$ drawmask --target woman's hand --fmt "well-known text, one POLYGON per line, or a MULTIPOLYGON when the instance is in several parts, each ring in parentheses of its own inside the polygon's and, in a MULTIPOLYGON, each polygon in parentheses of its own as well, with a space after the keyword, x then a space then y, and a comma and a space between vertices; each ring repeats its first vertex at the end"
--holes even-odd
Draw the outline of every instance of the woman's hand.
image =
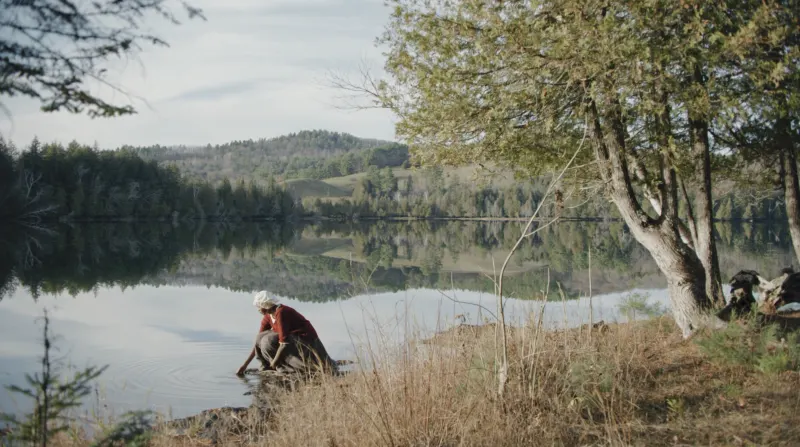
POLYGON ((269 368, 277 370, 283 361, 284 353, 285 355, 284 349, 286 349, 286 343, 282 343, 278 346, 278 350, 279 351, 275 352, 275 358, 274 356, 269 364, 269 368))
POLYGON ((256 347, 253 347, 247 359, 243 365, 238 369, 236 375, 241 377, 242 376, 243 376, 247 367, 251 362, 256 355, 256 347))

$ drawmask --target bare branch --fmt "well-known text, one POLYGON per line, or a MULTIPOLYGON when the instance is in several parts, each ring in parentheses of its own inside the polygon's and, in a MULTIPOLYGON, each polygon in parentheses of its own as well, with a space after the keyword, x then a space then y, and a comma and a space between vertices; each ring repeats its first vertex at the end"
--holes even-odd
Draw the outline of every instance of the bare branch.
POLYGON ((474 303, 462 301, 450 296, 446 294, 440 290, 437 290, 437 292, 446 298, 454 303, 474 306, 486 312, 493 318, 498 321, 497 315, 488 308, 478 303, 474 303))
MULTIPOLYGON (((107 70, 104 66, 110 59, 134 56, 145 45, 169 46, 164 40, 155 35, 141 32, 147 14, 155 14, 174 24, 181 24, 166 7, 167 0, 99 0, 91 2, 77 2, 66 0, 0 0, 0 10, 4 11, 0 24, 0 68, 0 96, 26 96, 41 101, 43 111, 66 110, 73 113, 87 112, 90 117, 105 117, 136 113, 131 105, 117 105, 106 101, 90 91, 85 82, 92 80, 126 96, 130 100, 132 95, 105 78, 107 70)), ((201 10, 181 1, 189 19, 197 17, 206 20, 201 10)))
POLYGON ((328 77, 327 86, 344 92, 344 95, 337 98, 345 105, 333 105, 337 108, 347 110, 387 109, 392 107, 386 103, 386 96, 381 93, 381 82, 372 73, 366 61, 362 60, 358 68, 358 79, 355 81, 342 72, 329 71, 327 77, 328 77))
POLYGON ((586 123, 583 136, 577 148, 572 156, 560 172, 558 176, 554 177, 548 186, 542 199, 534 212, 528 220, 520 236, 506 257, 501 267, 497 282, 497 298, 498 318, 500 330, 502 356, 502 360, 498 376, 498 395, 502 397, 504 392, 508 377, 508 359, 507 330, 505 322, 505 318, 503 296, 503 280, 506 268, 511 259, 521 244, 523 240, 558 220, 559 215, 556 215, 551 221, 532 232, 529 231, 537 217, 547 197, 554 192, 556 186, 582 150, 590 126, 586 123))

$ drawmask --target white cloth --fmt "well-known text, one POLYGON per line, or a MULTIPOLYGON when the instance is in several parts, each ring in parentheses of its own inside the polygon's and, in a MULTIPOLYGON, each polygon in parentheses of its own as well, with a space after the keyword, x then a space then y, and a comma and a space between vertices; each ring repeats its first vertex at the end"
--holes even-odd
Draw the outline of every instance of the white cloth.
POLYGON ((278 305, 279 302, 277 298, 271 295, 266 291, 262 290, 256 294, 254 298, 253 305, 258 308, 268 308, 275 305, 278 305))

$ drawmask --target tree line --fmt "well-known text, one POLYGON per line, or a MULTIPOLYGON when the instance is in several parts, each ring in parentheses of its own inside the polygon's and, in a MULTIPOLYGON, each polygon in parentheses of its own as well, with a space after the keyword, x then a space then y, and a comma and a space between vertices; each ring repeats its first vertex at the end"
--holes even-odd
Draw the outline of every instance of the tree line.
MULTIPOLYGON (((558 216, 568 219, 622 219, 618 209, 602 195, 591 197, 565 197, 561 203, 554 200, 546 200, 547 179, 543 177, 502 185, 484 185, 469 183, 455 176, 447 181, 441 168, 420 168, 421 175, 395 175, 391 169, 370 166, 356 185, 352 198, 333 201, 321 199, 305 200, 306 210, 318 216, 345 219, 366 217, 377 218, 385 217, 448 218, 517 218, 531 216, 541 203, 539 216, 543 218, 558 216), (414 178, 418 179, 425 186, 416 185, 414 178)), ((714 218, 718 221, 737 220, 781 223, 787 220, 785 203, 779 191, 760 192, 756 188, 742 186, 719 192, 713 206, 714 218)), ((683 219, 690 213, 687 203, 693 203, 695 199, 693 192, 687 192, 687 201, 681 203, 678 212, 683 219)))
POLYGON ((173 220, 199 219, 222 220, 257 219, 284 219, 302 213, 301 205, 274 182, 263 186, 254 182, 232 184, 227 181, 215 186, 207 182, 187 181, 175 167, 163 167, 152 161, 146 161, 130 150, 104 151, 74 142, 65 147, 59 143, 42 144, 35 138, 25 151, 17 151, 13 145, 0 140, 0 219, 36 223, 45 221, 128 220, 150 219, 173 220))

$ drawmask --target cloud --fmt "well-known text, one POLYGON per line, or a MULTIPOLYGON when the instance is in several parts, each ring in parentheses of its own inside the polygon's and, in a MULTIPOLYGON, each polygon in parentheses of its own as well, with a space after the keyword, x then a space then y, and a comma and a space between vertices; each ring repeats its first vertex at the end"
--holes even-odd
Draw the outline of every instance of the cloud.
POLYGON ((251 79, 247 80, 237 81, 215 85, 190 89, 165 100, 166 101, 185 101, 189 102, 220 99, 226 97, 240 95, 254 90, 264 83, 264 79, 251 79))
POLYGON ((92 90, 107 100, 136 106, 137 115, 110 119, 91 119, 84 115, 40 112, 35 100, 0 98, 11 111, 13 122, 0 114, 0 134, 23 147, 35 136, 45 141, 70 141, 74 139, 90 144, 96 141, 104 149, 123 145, 178 144, 217 144, 239 139, 273 137, 303 129, 320 128, 371 138, 394 139, 393 117, 387 110, 354 113, 335 107, 341 94, 323 83, 330 71, 354 71, 365 58, 379 68, 383 62, 373 40, 383 31, 389 11, 380 0, 235 0, 225 1, 197 0, 190 3, 203 9, 209 21, 192 20, 175 27, 157 19, 152 22, 153 31, 169 42, 170 48, 147 47, 138 58, 109 64, 109 82, 123 88, 128 96, 98 84, 91 84, 92 90))
POLYGON ((179 336, 183 341, 196 343, 203 342, 239 343, 241 345, 247 345, 253 337, 231 336, 221 331, 210 329, 198 329, 182 328, 173 326, 159 325, 151 325, 152 328, 179 336))

